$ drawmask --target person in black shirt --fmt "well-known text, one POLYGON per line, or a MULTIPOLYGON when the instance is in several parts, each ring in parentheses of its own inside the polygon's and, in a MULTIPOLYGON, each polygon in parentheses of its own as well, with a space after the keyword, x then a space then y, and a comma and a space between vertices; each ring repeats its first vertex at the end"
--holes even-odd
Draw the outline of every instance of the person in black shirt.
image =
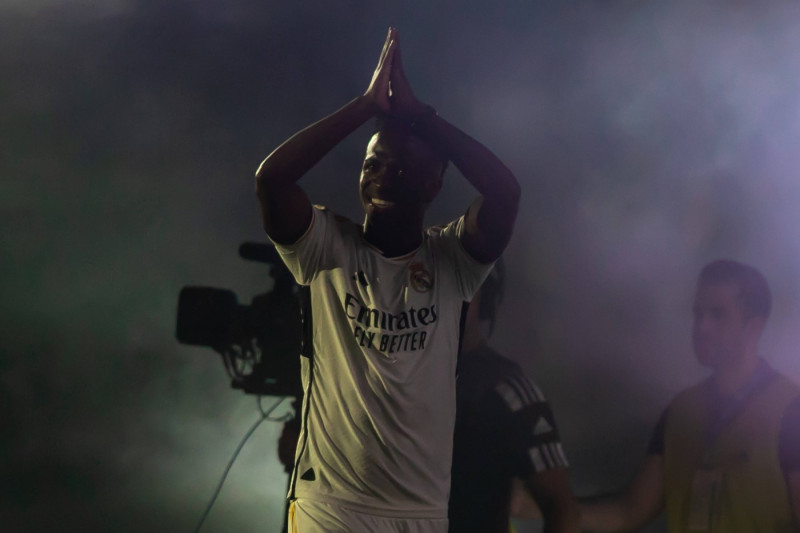
POLYGON ((488 346, 487 340, 494 326, 496 310, 502 298, 504 275, 503 265, 499 262, 470 304, 467 313, 457 378, 457 407, 449 514, 451 532, 509 533, 509 514, 531 515, 530 507, 538 506, 547 532, 578 532, 578 508, 569 484, 568 463, 562 448, 552 411, 541 392, 516 363, 498 353, 488 346))

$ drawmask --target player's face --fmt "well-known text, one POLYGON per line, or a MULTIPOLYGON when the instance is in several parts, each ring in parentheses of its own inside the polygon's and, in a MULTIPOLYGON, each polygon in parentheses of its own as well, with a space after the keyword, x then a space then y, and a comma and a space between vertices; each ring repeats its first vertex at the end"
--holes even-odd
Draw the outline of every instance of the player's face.
POLYGON ((425 209, 439 191, 442 181, 443 162, 428 144, 418 138, 399 132, 389 130, 377 133, 373 136, 368 145, 362 169, 360 181, 360 194, 362 204, 368 217, 384 214, 399 218, 410 216, 423 216, 425 209))
POLYGON ((753 323, 745 317, 739 295, 739 288, 733 283, 710 283, 699 285, 696 292, 693 308, 694 319, 692 337, 694 352, 699 362, 704 366, 716 369, 735 362, 741 358, 753 333, 753 323))

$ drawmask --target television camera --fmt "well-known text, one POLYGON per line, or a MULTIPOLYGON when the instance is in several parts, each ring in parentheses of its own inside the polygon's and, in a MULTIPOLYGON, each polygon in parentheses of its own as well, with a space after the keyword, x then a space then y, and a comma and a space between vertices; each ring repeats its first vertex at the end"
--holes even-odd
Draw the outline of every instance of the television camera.
POLYGON ((300 361, 298 357, 304 350, 304 332, 310 327, 309 298, 307 290, 297 285, 272 245, 247 242, 239 246, 240 258, 270 264, 270 274, 274 281, 272 290, 254 297, 249 305, 240 305, 235 293, 231 290, 210 287, 188 286, 182 288, 179 295, 176 332, 176 339, 183 344, 209 347, 221 355, 225 367, 232 380, 231 386, 248 394, 299 397, 302 393, 300 379, 300 361))

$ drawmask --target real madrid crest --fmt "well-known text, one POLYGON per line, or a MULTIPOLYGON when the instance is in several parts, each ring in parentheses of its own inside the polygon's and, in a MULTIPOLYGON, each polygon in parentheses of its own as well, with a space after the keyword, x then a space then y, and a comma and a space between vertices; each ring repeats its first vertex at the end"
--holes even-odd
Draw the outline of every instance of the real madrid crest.
POLYGON ((428 292, 432 289, 434 281, 433 274, 426 270, 421 262, 416 262, 409 265, 409 285, 416 291, 422 293, 428 292))

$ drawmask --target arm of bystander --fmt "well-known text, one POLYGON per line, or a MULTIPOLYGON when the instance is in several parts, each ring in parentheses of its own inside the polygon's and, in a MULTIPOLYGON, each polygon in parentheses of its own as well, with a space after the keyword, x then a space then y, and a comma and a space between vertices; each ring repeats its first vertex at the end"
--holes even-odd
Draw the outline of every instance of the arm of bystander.
POLYGON ((532 474, 526 481, 515 479, 512 487, 511 512, 512 517, 526 520, 543 519, 543 533, 577 533, 580 529, 579 507, 571 489, 569 481, 569 470, 565 468, 555 468, 532 474))
POLYGON ((614 496, 597 498, 590 501, 582 501, 580 509, 582 526, 584 530, 598 533, 605 532, 633 531, 643 526, 653 519, 663 508, 664 491, 663 486, 663 455, 650 454, 631 483, 623 493, 614 496))

